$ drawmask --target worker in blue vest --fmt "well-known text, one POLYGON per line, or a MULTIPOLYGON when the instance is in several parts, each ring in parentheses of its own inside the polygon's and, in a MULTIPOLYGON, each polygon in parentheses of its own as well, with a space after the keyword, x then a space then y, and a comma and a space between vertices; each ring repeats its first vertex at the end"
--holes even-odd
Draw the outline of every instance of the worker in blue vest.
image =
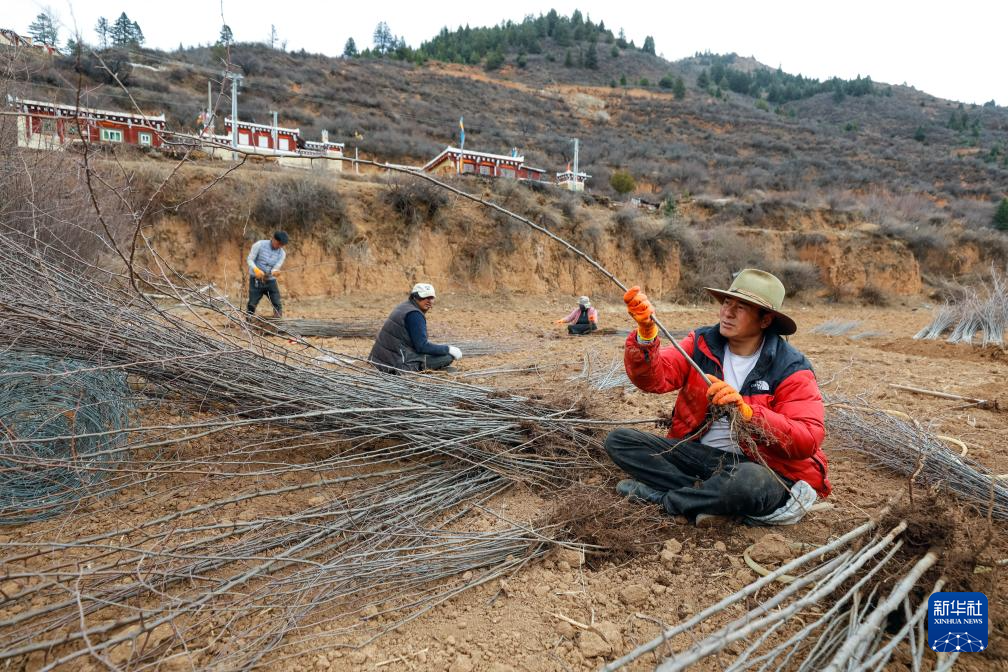
POLYGON ((284 246, 288 243, 289 237, 286 232, 278 230, 273 235, 272 239, 263 239, 254 243, 247 258, 247 262, 249 273, 249 297, 247 307, 247 312, 250 316, 254 314, 257 306, 263 295, 267 295, 274 309, 274 317, 282 317, 282 305, 279 287, 277 280, 280 269, 286 257, 284 246))

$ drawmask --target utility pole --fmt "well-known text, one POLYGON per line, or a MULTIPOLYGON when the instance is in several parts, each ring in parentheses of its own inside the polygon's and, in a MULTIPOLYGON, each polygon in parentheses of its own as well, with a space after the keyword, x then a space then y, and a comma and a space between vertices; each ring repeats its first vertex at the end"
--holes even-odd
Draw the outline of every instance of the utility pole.
POLYGON ((278 111, 272 111, 273 120, 272 135, 272 149, 276 154, 278 150, 278 111))
POLYGON ((576 182, 577 177, 579 170, 579 140, 576 138, 573 139, 574 147, 573 168, 574 178, 576 182))
POLYGON ((229 69, 224 71, 223 78, 230 78, 232 83, 232 96, 231 94, 232 110, 231 116, 232 122, 232 160, 237 160, 238 135, 238 119, 237 102, 238 88, 240 81, 244 78, 241 74, 235 71, 229 69))

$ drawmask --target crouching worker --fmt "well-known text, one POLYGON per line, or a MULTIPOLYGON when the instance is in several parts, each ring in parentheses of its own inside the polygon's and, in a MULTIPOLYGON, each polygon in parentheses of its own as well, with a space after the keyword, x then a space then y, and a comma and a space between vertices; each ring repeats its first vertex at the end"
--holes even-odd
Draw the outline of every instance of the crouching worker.
POLYGON ((462 358, 462 352, 456 347, 428 342, 426 313, 432 308, 435 300, 435 291, 432 285, 425 283, 417 283, 406 300, 393 309, 379 332, 368 359, 384 372, 436 370, 454 371, 450 364, 462 358))
POLYGON ((609 456, 633 478, 620 481, 617 492, 635 501, 659 504, 671 515, 682 515, 705 527, 738 516, 756 524, 796 524, 818 497, 830 494, 826 457, 820 447, 824 437, 824 404, 812 368, 805 356, 781 337, 795 333, 796 322, 780 311, 786 290, 776 277, 762 270, 746 269, 740 272, 727 290, 705 288, 720 304, 718 324, 698 328, 679 343, 709 378, 705 380, 674 347, 661 347, 652 304, 636 286, 623 297, 638 326, 625 343, 625 368, 633 384, 649 393, 679 392, 667 438, 623 427, 610 433, 604 443, 609 456))
POLYGON ((589 297, 582 295, 579 299, 579 305, 568 315, 564 318, 557 320, 555 324, 567 324, 568 334, 573 335, 584 335, 589 333, 598 329, 598 315, 597 311, 591 304, 589 297))

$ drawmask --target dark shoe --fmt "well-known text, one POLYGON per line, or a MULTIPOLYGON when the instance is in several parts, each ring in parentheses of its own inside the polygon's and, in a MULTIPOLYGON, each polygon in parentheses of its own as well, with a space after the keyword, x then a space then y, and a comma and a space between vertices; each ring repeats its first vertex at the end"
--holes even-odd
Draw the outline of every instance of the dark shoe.
POLYGON ((657 504, 661 502, 664 496, 664 493, 643 483, 633 479, 624 479, 619 482, 616 487, 616 491, 621 495, 631 500, 644 503, 657 504))

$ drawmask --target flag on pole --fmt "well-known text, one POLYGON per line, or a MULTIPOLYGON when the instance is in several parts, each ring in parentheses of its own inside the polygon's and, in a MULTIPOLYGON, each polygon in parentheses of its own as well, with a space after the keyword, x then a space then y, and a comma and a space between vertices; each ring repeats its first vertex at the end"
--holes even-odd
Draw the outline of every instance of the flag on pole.
POLYGON ((464 129, 463 118, 464 117, 460 116, 459 124, 460 130, 460 149, 464 149, 465 131, 464 129))

